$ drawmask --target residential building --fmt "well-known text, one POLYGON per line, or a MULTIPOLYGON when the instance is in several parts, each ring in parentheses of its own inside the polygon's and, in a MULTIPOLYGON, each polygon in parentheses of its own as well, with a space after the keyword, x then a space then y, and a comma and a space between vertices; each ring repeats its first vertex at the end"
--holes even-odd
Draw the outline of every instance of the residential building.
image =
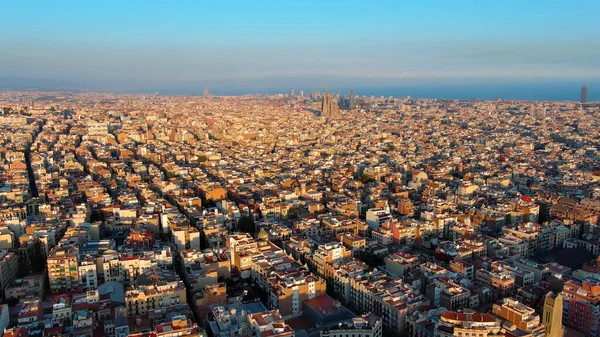
POLYGON ((56 248, 52 250, 47 260, 49 285, 52 292, 66 292, 79 290, 81 285, 80 283, 79 268, 79 257, 77 251, 74 247, 67 247, 63 248, 56 248))

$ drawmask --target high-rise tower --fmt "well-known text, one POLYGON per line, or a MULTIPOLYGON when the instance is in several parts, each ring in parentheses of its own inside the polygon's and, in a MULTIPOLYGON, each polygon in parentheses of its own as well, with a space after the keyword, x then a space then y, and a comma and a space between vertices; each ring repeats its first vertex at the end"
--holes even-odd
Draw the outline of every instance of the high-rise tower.
POLYGON ((353 90, 350 90, 349 97, 349 104, 348 106, 350 110, 353 110, 355 107, 355 95, 353 90))
POLYGON ((587 85, 583 85, 581 89, 581 93, 580 102, 582 103, 586 103, 588 100, 588 87, 587 85))

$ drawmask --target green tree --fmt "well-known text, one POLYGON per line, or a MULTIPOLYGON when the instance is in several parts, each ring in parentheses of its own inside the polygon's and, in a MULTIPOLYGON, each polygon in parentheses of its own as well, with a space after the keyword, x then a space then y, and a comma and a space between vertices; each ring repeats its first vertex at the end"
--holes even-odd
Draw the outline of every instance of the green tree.
POLYGON ((372 177, 363 173, 359 177, 359 181, 364 184, 367 184, 376 180, 372 177))
POLYGON ((242 216, 238 221, 238 229, 243 232, 250 233, 255 233, 256 229, 254 219, 248 216, 242 216))

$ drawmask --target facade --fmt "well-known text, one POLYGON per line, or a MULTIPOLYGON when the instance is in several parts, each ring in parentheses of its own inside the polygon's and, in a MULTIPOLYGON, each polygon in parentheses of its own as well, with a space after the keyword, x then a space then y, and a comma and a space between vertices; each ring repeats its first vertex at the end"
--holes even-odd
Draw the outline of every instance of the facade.
POLYGON ((351 233, 345 232, 347 233, 340 233, 336 236, 340 241, 351 253, 353 257, 358 257, 360 253, 364 251, 366 247, 366 238, 361 236, 355 235, 351 233))
POLYGON ((597 332, 600 327, 600 283, 597 281, 587 280, 580 283, 569 281, 564 285, 563 290, 561 294, 563 298, 563 324, 568 328, 588 336, 596 336, 597 332))
POLYGON ((350 336, 373 337, 382 337, 383 332, 381 320, 375 315, 372 314, 368 315, 364 315, 360 317, 353 318, 352 320, 346 321, 322 330, 320 334, 321 337, 343 337, 350 336))
POLYGON ((87 134, 90 136, 106 136, 108 133, 108 124, 105 122, 89 122, 87 126, 87 134))
POLYGON ((445 311, 441 316, 435 328, 434 337, 444 337, 475 336, 480 337, 505 336, 505 334, 502 330, 500 322, 495 319, 491 314, 465 313, 449 311, 445 311))
POLYGON ((315 272, 319 275, 329 281, 333 276, 334 271, 345 261, 347 261, 351 256, 351 251, 338 242, 331 242, 321 245, 319 245, 312 255, 310 262, 315 272))
POLYGON ((208 329, 213 337, 228 337, 232 336, 247 337, 252 337, 255 333, 252 328, 248 319, 248 313, 247 308, 242 304, 238 302, 226 305, 219 305, 215 304, 210 306, 210 317, 207 322, 208 329))
POLYGON ((0 252, 0 294, 5 297, 5 289, 15 280, 18 270, 18 258, 15 253, 11 252, 7 250, 3 250, 5 251, 0 252))
POLYGON ((79 280, 81 287, 85 290, 90 290, 97 289, 98 286, 97 269, 96 261, 90 256, 85 256, 87 257, 82 258, 78 269, 79 275, 79 280))
POLYGON ((542 323, 546 329, 546 337, 563 337, 565 333, 563 323, 563 296, 552 292, 548 292, 545 297, 542 318, 542 323))
POLYGON ((475 274, 476 283, 484 287, 489 287, 492 291, 494 299, 499 299, 511 296, 515 290, 515 278, 511 274, 511 272, 500 265, 497 265, 490 270, 478 269, 475 274))
POLYGON ((154 337, 188 336, 191 337, 201 337, 202 335, 200 330, 196 323, 192 322, 186 315, 181 315, 172 317, 169 321, 156 325, 154 337))
POLYGON ((493 314, 509 322, 518 328, 535 336, 540 336, 545 335, 546 327, 541 324, 540 317, 536 314, 534 309, 523 304, 511 298, 506 298, 494 304, 492 310, 493 314))
POLYGON ((269 307, 272 309, 278 309, 281 315, 285 318, 297 317, 302 314, 302 303, 306 300, 312 299, 318 296, 326 294, 326 284, 324 280, 306 271, 291 271, 293 272, 277 271, 268 280, 270 286, 269 299, 269 307))
POLYGON ((187 299, 185 285, 174 271, 166 270, 151 270, 138 277, 137 286, 132 286, 127 289, 125 293, 125 303, 128 315, 146 314, 149 310, 170 307, 182 303, 186 303, 187 299))
POLYGON ((259 337, 266 336, 295 337, 295 331, 283 320, 281 316, 275 309, 271 311, 261 312, 248 315, 248 321, 252 331, 254 332, 254 336, 259 337))
POLYGON ((77 250, 72 247, 68 248, 57 248, 53 250, 47 260, 49 284, 52 292, 66 292, 78 290, 80 287, 79 267, 77 250))
POLYGON ((46 275, 41 273, 37 274, 32 274, 25 277, 21 279, 17 279, 10 283, 8 287, 5 290, 5 298, 15 300, 22 300, 26 298, 34 298, 43 296, 46 286, 46 275))
POLYGON ((397 251, 385 258, 386 270, 391 273, 399 277, 403 276, 408 272, 412 270, 417 268, 416 256, 407 252, 401 251, 397 251))
POLYGON ((377 229, 384 223, 391 221, 392 217, 388 209, 381 208, 373 208, 366 211, 366 221, 371 229, 377 229))
POLYGON ((350 280, 351 290, 351 298, 349 303, 358 312, 363 313, 367 313, 371 312, 381 317, 384 330, 395 334, 404 334, 407 323, 407 315, 410 315, 417 308, 421 305, 428 303, 423 297, 416 294, 405 284, 399 279, 393 279, 389 278, 383 273, 379 271, 375 271, 370 273, 359 276, 350 280))

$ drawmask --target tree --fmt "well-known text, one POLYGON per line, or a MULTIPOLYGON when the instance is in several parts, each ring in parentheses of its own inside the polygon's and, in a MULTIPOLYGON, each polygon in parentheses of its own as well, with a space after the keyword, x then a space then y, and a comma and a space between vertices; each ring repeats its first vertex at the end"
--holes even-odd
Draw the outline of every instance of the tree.
POLYGON ((250 233, 255 233, 256 229, 254 219, 248 216, 241 216, 239 220, 238 221, 238 229, 243 232, 250 233))
POLYGON ((372 177, 363 173, 359 177, 359 181, 364 184, 367 184, 376 180, 372 177))
POLYGON ((207 161, 207 157, 205 155, 201 155, 198 157, 198 161, 201 163, 202 163, 207 161))
POLYGON ((358 258, 364 262, 364 263, 373 268, 379 267, 385 263, 383 257, 376 255, 373 253, 369 251, 364 251, 359 254, 358 258))

